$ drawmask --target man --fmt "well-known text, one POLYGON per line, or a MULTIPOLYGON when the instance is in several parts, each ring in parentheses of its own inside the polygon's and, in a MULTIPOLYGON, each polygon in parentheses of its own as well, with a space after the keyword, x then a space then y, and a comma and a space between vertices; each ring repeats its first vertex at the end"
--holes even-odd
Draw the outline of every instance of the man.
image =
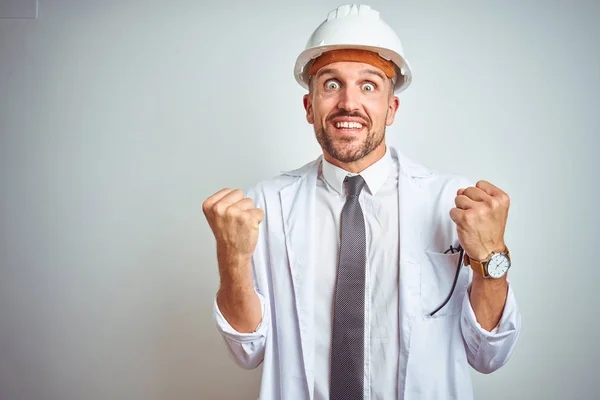
POLYGON ((324 155, 303 167, 259 184, 245 196, 240 190, 223 189, 206 200, 202 207, 216 239, 221 283, 214 306, 217 325, 234 360, 243 368, 254 368, 264 362, 260 399, 468 399, 473 397, 468 365, 486 374, 502 366, 512 353, 520 330, 520 315, 506 275, 511 260, 503 238, 510 200, 502 190, 483 180, 472 187, 465 178, 434 172, 410 160, 385 144, 385 127, 392 124, 400 101, 394 94, 407 88, 412 74, 397 36, 370 7, 351 5, 334 9, 312 35, 304 52, 298 57, 295 73, 297 81, 310 92, 303 97, 307 121, 312 124, 324 155), (461 268, 463 248, 466 267, 461 268))

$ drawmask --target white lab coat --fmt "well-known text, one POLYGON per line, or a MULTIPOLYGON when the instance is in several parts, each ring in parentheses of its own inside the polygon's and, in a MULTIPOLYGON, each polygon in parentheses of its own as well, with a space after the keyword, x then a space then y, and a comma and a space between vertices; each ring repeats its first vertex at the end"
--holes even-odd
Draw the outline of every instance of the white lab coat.
MULTIPOLYGON (((451 244, 456 246, 458 242, 455 225, 449 216, 458 188, 470 186, 470 182, 458 176, 437 173, 413 162, 390 147, 391 155, 399 161, 399 327, 400 341, 398 387, 398 399, 472 399, 473 395, 469 373, 469 365, 483 373, 490 373, 505 364, 514 349, 520 330, 521 320, 511 286, 500 323, 493 332, 484 331, 476 321, 466 293, 472 277, 471 268, 462 267, 454 294, 448 304, 433 317, 429 316, 445 299, 452 285, 459 254, 444 254, 451 244)), ((314 336, 320 334, 314 327, 314 283, 318 278, 319 264, 315 256, 314 236, 316 183, 321 157, 301 168, 260 183, 248 193, 265 212, 265 218, 260 226, 259 241, 253 257, 254 284, 263 306, 263 319, 255 333, 237 333, 222 316, 215 302, 214 311, 218 328, 234 361, 243 368, 252 369, 264 362, 259 399, 313 399, 314 383, 314 336)))

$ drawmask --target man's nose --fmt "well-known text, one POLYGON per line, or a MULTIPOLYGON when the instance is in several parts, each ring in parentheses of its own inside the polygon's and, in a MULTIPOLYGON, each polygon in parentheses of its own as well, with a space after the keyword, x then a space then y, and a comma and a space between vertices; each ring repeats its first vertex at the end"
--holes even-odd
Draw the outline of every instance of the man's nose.
POLYGON ((359 98, 360 94, 359 90, 353 87, 347 86, 341 90, 339 99, 338 108, 348 111, 353 111, 358 110, 359 106, 359 98))

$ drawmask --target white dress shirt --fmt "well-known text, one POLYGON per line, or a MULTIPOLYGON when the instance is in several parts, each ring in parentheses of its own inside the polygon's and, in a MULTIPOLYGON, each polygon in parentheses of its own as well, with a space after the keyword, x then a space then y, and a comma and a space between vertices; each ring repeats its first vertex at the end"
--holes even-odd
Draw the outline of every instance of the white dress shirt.
MULTIPOLYGON (((488 374, 502 367, 513 353, 521 328, 521 317, 511 283, 499 325, 491 332, 484 330, 477 321, 467 294, 473 271, 465 266, 459 275, 456 290, 449 303, 434 318, 428 315, 446 296, 454 278, 458 254, 450 255, 442 253, 450 243, 457 243, 456 227, 447 212, 453 206, 456 189, 473 184, 467 178, 431 170, 411 160, 393 148, 387 147, 394 169, 390 176, 385 173, 388 155, 362 174, 367 184, 359 199, 365 217, 367 236, 367 263, 365 359, 365 399, 381 398, 405 400, 420 399, 473 399, 469 366, 479 372, 488 374), (396 196, 383 196, 392 187, 398 188, 396 196), (381 168, 384 174, 372 173, 381 168)), ((335 168, 329 168, 320 157, 298 169, 286 172, 257 184, 246 194, 265 212, 252 262, 254 286, 262 306, 262 320, 254 332, 238 333, 221 314, 215 297, 213 305, 215 320, 232 359, 242 368, 251 369, 263 365, 259 398, 263 400, 301 400, 327 397, 333 295, 337 265, 339 218, 344 201, 341 182, 335 168)))
MULTIPOLYGON (((364 378, 365 398, 378 399, 397 399, 398 356, 399 352, 398 316, 398 168, 386 148, 385 156, 360 173, 366 184, 360 195, 359 200, 365 219, 366 237, 365 334, 364 378)), ((343 181, 347 175, 355 175, 335 166, 323 159, 316 190, 316 230, 315 241, 318 264, 315 286, 315 343, 315 374, 314 399, 320 400, 329 398, 330 369, 330 356, 334 298, 340 242, 340 215, 347 197, 343 181)))

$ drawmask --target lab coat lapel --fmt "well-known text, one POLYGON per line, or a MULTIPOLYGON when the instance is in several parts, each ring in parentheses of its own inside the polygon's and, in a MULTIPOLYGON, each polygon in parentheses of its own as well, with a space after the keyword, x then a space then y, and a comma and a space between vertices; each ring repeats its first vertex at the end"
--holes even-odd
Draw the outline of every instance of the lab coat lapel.
POLYGON ((421 181, 432 173, 426 168, 414 163, 400 153, 392 148, 392 156, 398 158, 399 176, 398 186, 399 210, 399 226, 400 264, 408 263, 411 264, 420 264, 420 245, 423 226, 426 220, 423 213, 426 211, 428 200, 421 181))
POLYGON ((313 395, 314 379, 313 371, 314 357, 314 250, 315 246, 314 239, 315 208, 316 188, 318 173, 321 161, 321 156, 317 160, 296 171, 287 172, 286 174, 299 177, 294 182, 280 190, 280 197, 287 255, 293 285, 298 324, 301 341, 301 348, 303 364, 308 392, 311 399, 313 395))
POLYGON ((420 260, 421 240, 423 232, 424 214, 427 201, 421 180, 430 175, 430 171, 424 167, 414 163, 392 148, 392 156, 398 159, 399 169, 398 180, 399 218, 399 306, 400 346, 398 380, 398 398, 403 398, 409 353, 411 340, 412 324, 415 318, 419 318, 420 302, 420 260))

